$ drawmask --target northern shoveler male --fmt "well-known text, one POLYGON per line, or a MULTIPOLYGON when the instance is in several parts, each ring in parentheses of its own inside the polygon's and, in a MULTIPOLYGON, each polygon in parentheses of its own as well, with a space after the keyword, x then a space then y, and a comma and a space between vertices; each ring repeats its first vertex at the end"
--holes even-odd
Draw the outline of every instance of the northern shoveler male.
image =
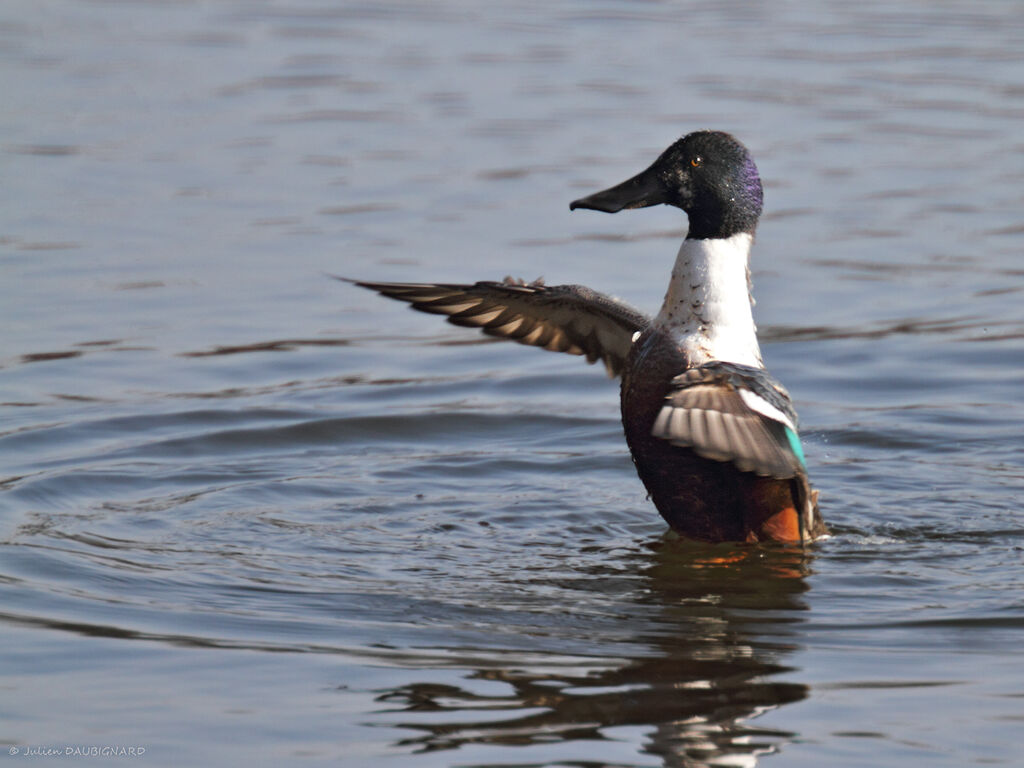
POLYGON ((444 315, 455 325, 477 328, 490 335, 604 362, 611 376, 621 376, 621 412, 626 438, 638 473, 658 511, 678 534, 704 541, 776 541, 805 543, 826 532, 809 479, 790 395, 764 368, 752 314, 748 257, 762 206, 762 184, 749 151, 729 133, 699 130, 675 141, 649 168, 621 184, 572 202, 569 207, 611 212, 667 204, 687 212, 690 227, 677 255, 664 303, 653 320, 618 300, 577 285, 552 286, 516 281, 441 284, 354 282, 425 312, 444 315))

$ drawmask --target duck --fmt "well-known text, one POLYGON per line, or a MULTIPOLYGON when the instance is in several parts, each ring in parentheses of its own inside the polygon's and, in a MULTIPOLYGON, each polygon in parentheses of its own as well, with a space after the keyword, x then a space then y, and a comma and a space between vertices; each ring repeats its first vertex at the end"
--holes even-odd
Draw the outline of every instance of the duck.
POLYGON ((812 488, 790 393, 765 369, 755 326, 749 258, 763 204, 763 186, 749 149, 727 132, 701 129, 674 141, 647 169, 619 184, 571 202, 569 208, 611 213, 666 204, 682 210, 688 217, 688 231, 678 251, 661 309, 651 318, 618 299, 580 285, 551 285, 508 278, 469 284, 381 282, 341 279, 408 304, 417 311, 445 316, 449 323, 542 349, 583 356, 590 362, 602 361, 610 376, 620 378, 621 420, 634 465, 652 503, 673 532, 682 537, 705 542, 778 542, 803 546, 828 533, 819 510, 818 492, 812 488))

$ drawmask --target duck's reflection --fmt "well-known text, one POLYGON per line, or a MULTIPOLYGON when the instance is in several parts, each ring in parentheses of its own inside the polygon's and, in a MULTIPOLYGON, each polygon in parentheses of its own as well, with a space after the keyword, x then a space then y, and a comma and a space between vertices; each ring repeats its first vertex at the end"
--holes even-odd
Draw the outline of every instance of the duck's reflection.
MULTIPOLYGON (((796 734, 756 727, 748 721, 764 711, 807 697, 807 686, 785 680, 785 658, 795 647, 791 639, 804 607, 806 555, 792 550, 695 546, 676 541, 661 543, 642 564, 643 586, 634 602, 638 616, 630 654, 620 666, 594 671, 551 668, 540 670, 532 664, 480 669, 473 677, 507 684, 502 694, 487 696, 450 685, 413 684, 383 693, 378 699, 391 710, 417 714, 400 725, 420 733, 400 743, 423 751, 456 748, 467 744, 528 745, 558 741, 615 739, 615 727, 641 727, 647 732, 644 751, 661 757, 665 766, 755 765, 759 755, 775 751, 796 734)), ((588 764, 594 764, 593 748, 588 748, 588 764)))

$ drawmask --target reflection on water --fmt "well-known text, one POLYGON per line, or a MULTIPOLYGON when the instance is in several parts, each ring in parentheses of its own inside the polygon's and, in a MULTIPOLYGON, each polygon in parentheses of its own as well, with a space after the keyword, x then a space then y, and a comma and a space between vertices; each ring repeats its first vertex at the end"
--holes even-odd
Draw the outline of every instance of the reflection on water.
MULTIPOLYGON (((506 663, 479 667, 468 679, 502 683, 504 690, 491 695, 465 687, 425 682, 408 684, 380 693, 376 700, 385 706, 389 723, 418 733, 395 744, 418 751, 452 750, 470 744, 525 745, 614 738, 614 728, 638 725, 646 730, 644 751, 659 756, 665 766, 755 765, 758 755, 775 752, 797 734, 759 727, 749 721, 763 712, 807 697, 808 686, 777 678, 793 669, 785 665, 785 657, 796 649, 791 628, 806 608, 800 597, 808 590, 804 577, 809 567, 802 552, 778 548, 702 548, 672 540, 657 544, 642 570, 641 604, 656 607, 657 613, 637 625, 632 641, 643 651, 605 668, 606 660, 586 659, 549 664, 534 659, 527 663, 511 652, 506 663)), ((449 649, 466 659, 468 649, 449 649)))
MULTIPOLYGON (((672 536, 614 551, 551 535, 521 550, 515 567, 485 569, 499 553, 478 551, 490 534, 475 535, 465 515, 448 515, 443 531, 423 542, 432 525, 401 535, 408 522, 380 519, 366 532, 378 549, 421 550, 415 557, 389 554, 376 575, 352 567, 362 543, 355 528, 346 537, 335 521, 265 520, 276 532, 278 550, 256 554, 254 541, 269 541, 269 530, 246 542, 256 519, 238 528, 239 513, 195 515, 195 521, 149 542, 101 536, 103 522, 133 519, 143 532, 160 519, 180 519, 183 502, 153 510, 143 500, 85 518, 54 514, 21 526, 12 540, 20 551, 10 564, 23 574, 8 589, 14 602, 0 619, 10 625, 140 646, 156 643, 216 656, 220 666, 241 652, 274 658, 290 670, 298 657, 313 657, 342 666, 354 659, 365 669, 396 669, 397 683, 381 688, 375 674, 359 679, 333 676, 339 698, 369 690, 374 702, 358 715, 362 723, 384 731, 399 754, 460 753, 440 764, 464 764, 471 749, 563 746, 581 759, 564 763, 595 766, 624 764, 601 756, 609 744, 625 744, 671 767, 752 765, 798 739, 797 731, 757 725, 758 715, 807 698, 811 689, 790 657, 802 650, 812 554, 781 546, 707 545, 684 542, 672 536), (89 582, 74 573, 90 565, 130 579, 134 606, 96 586, 89 596, 73 585, 89 582), (38 596, 30 575, 63 571, 70 593, 38 596), (378 625, 395 644, 345 644, 361 626, 378 625), (195 603, 180 597, 195 592, 195 603)), ((497 533, 496 547, 530 532, 512 524, 497 533)))

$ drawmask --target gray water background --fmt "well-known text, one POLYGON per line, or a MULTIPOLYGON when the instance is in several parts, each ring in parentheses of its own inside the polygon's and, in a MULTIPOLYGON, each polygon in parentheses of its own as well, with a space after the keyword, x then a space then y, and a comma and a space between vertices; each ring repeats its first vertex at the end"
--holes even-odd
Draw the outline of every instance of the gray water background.
POLYGON ((0 617, 0 756, 41 765, 768 766, 1024 765, 1024 534, 1021 390, 1024 377, 1024 4, 1017 2, 416 2, 7 0, 0 10, 0 617), (616 384, 578 359, 485 340, 326 277, 466 281, 516 276, 585 284, 655 311, 686 221, 675 209, 569 214, 568 201, 633 175, 683 132, 709 127, 735 132, 755 153, 767 191, 752 264, 766 363, 794 394, 813 478, 835 535, 809 555, 669 542, 632 469, 618 422, 616 384), (142 746, 143 758, 63 756, 64 749, 142 746))

